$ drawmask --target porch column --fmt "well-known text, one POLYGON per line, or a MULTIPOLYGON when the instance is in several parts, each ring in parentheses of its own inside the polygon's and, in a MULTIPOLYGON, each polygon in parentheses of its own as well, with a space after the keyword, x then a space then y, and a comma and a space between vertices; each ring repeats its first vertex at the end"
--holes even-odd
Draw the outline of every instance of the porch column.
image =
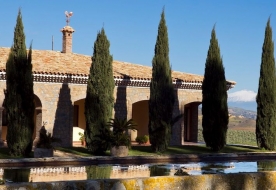
POLYGON ((180 125, 181 129, 180 127, 181 139, 181 145, 184 145, 185 143, 185 120, 186 122, 185 113, 186 115, 185 110, 185 102, 181 102, 180 111, 181 109, 181 114, 183 114, 183 117, 181 119, 181 125, 180 123, 181 127, 180 125))
POLYGON ((4 108, 5 107, 0 107, 0 147, 4 146, 4 143, 2 137, 2 115, 4 108))
MULTIPOLYGON (((126 117, 127 120, 132 119, 132 102, 128 99, 130 98, 126 98, 127 112, 127 119, 126 117)), ((136 131, 128 130, 128 135, 129 135, 131 139, 133 140, 133 138, 131 138, 133 132, 134 134, 135 132, 138 133, 136 131)))
POLYGON ((133 104, 128 98, 126 99, 127 103, 127 120, 132 119, 132 106, 133 104))

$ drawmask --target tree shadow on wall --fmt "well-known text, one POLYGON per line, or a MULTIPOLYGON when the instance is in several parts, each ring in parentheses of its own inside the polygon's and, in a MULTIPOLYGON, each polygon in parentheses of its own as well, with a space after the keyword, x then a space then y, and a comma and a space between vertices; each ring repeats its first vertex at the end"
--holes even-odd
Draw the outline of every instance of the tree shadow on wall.
POLYGON ((53 131, 53 137, 57 138, 62 139, 61 146, 67 147, 72 146, 72 142, 73 124, 73 105, 71 99, 70 89, 68 85, 69 84, 63 83, 61 88, 60 89, 59 98, 57 103, 57 107, 55 117, 53 131))
POLYGON ((181 122, 183 119, 183 115, 181 113, 181 109, 180 111, 179 106, 178 89, 177 82, 175 86, 174 84, 174 90, 175 100, 174 105, 172 119, 173 117, 173 125, 171 127, 171 133, 172 135, 170 144, 173 145, 180 145, 181 143, 181 122))
POLYGON ((130 82, 130 77, 127 75, 120 73, 119 74, 123 75, 123 77, 122 81, 118 81, 116 84, 117 86, 117 90, 115 103, 114 108, 115 113, 114 117, 117 118, 123 119, 127 118, 127 101, 126 96, 127 98, 126 89, 127 87, 130 82))

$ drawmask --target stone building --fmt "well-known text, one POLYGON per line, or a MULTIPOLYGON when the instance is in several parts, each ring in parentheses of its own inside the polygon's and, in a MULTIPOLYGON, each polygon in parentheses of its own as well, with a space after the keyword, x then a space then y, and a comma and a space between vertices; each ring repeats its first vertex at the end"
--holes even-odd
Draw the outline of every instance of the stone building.
MULTIPOLYGON (((34 117, 36 129, 35 127, 34 139, 38 137, 38 132, 42 125, 46 122, 46 129, 55 136, 62 139, 62 146, 72 146, 76 136, 78 129, 85 129, 84 103, 86 95, 86 86, 91 63, 91 56, 76 54, 72 52, 72 37, 74 29, 68 25, 61 29, 63 37, 62 51, 40 50, 33 50, 32 58, 34 82, 35 104, 35 113, 34 117)), ((138 132, 131 132, 131 139, 134 140, 138 136, 148 134, 148 102, 150 93, 151 67, 134 64, 118 61, 113 61, 113 66, 115 86, 114 92, 115 102, 113 113, 115 117, 126 118, 128 119, 133 118, 138 124, 138 132)), ((173 134, 171 143, 175 145, 180 145, 187 141, 197 141, 198 121, 198 107, 201 103, 202 99, 202 91, 201 91, 203 76, 173 71, 172 76, 175 89, 176 102, 174 108, 174 115, 184 114, 183 118, 173 126, 173 134)), ((4 96, 4 91, 6 87, 6 79, 5 65, 9 54, 10 48, 0 47, 0 54, 0 126, 1 140, 5 140, 6 136, 7 126, 5 110, 3 106, 4 96)), ((227 81, 227 88, 234 88, 235 82, 227 81)))

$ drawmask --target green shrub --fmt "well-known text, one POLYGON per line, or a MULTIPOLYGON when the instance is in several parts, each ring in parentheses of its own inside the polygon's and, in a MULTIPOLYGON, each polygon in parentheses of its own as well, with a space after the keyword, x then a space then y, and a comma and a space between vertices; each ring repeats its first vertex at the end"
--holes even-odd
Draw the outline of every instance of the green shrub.
POLYGON ((137 136, 136 139, 135 139, 138 144, 142 144, 142 136, 137 136))
POLYGON ((80 133, 78 133, 80 137, 79 138, 80 141, 84 141, 85 139, 84 133, 78 132, 80 133))
POLYGON ((51 133, 47 132, 47 130, 46 130, 44 125, 43 125, 40 130, 39 133, 39 139, 36 146, 38 148, 54 149, 54 143, 60 143, 63 141, 59 138, 53 137, 51 133))
POLYGON ((140 144, 144 144, 148 142, 149 138, 149 136, 147 135, 143 135, 145 136, 137 136, 135 140, 136 140, 136 142, 140 144))
POLYGON ((149 136, 148 135, 144 135, 144 137, 143 138, 145 143, 147 143, 149 140, 149 136))
POLYGON ((136 128, 137 124, 135 123, 133 119, 126 120, 128 119, 124 118, 126 119, 117 118, 113 118, 115 119, 109 119, 111 120, 107 123, 107 127, 109 127, 113 129, 113 131, 109 133, 111 134, 105 136, 105 138, 109 139, 111 147, 114 146, 118 147, 119 146, 128 146, 130 149, 131 147, 131 141, 129 136, 127 132, 129 130, 133 130, 133 131, 137 130, 136 128))

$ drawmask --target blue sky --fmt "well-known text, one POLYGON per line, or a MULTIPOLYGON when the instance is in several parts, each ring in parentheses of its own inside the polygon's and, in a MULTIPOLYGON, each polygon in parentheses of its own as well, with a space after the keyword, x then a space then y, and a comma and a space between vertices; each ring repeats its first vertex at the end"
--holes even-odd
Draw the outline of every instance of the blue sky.
POLYGON ((247 91, 257 92, 260 68, 262 48, 266 23, 270 15, 272 29, 276 28, 276 1, 272 0, 222 0, 139 0, 96 0, 60 0, 56 1, 36 0, 14 0, 10 1, 0 0, 0 46, 9 48, 12 44, 14 27, 18 10, 21 6, 27 46, 33 41, 33 49, 51 50, 52 36, 54 36, 54 50, 60 51, 62 35, 60 29, 66 25, 64 11, 74 12, 70 24, 75 30, 73 37, 73 52, 81 54, 92 55, 92 48, 98 32, 103 26, 111 45, 110 50, 114 60, 122 61, 151 66, 161 11, 165 6, 165 15, 168 29, 170 52, 170 60, 173 70, 203 75, 212 27, 215 26, 225 69, 226 78, 237 82, 236 88, 230 90, 229 94, 246 89, 244 97, 247 91))

